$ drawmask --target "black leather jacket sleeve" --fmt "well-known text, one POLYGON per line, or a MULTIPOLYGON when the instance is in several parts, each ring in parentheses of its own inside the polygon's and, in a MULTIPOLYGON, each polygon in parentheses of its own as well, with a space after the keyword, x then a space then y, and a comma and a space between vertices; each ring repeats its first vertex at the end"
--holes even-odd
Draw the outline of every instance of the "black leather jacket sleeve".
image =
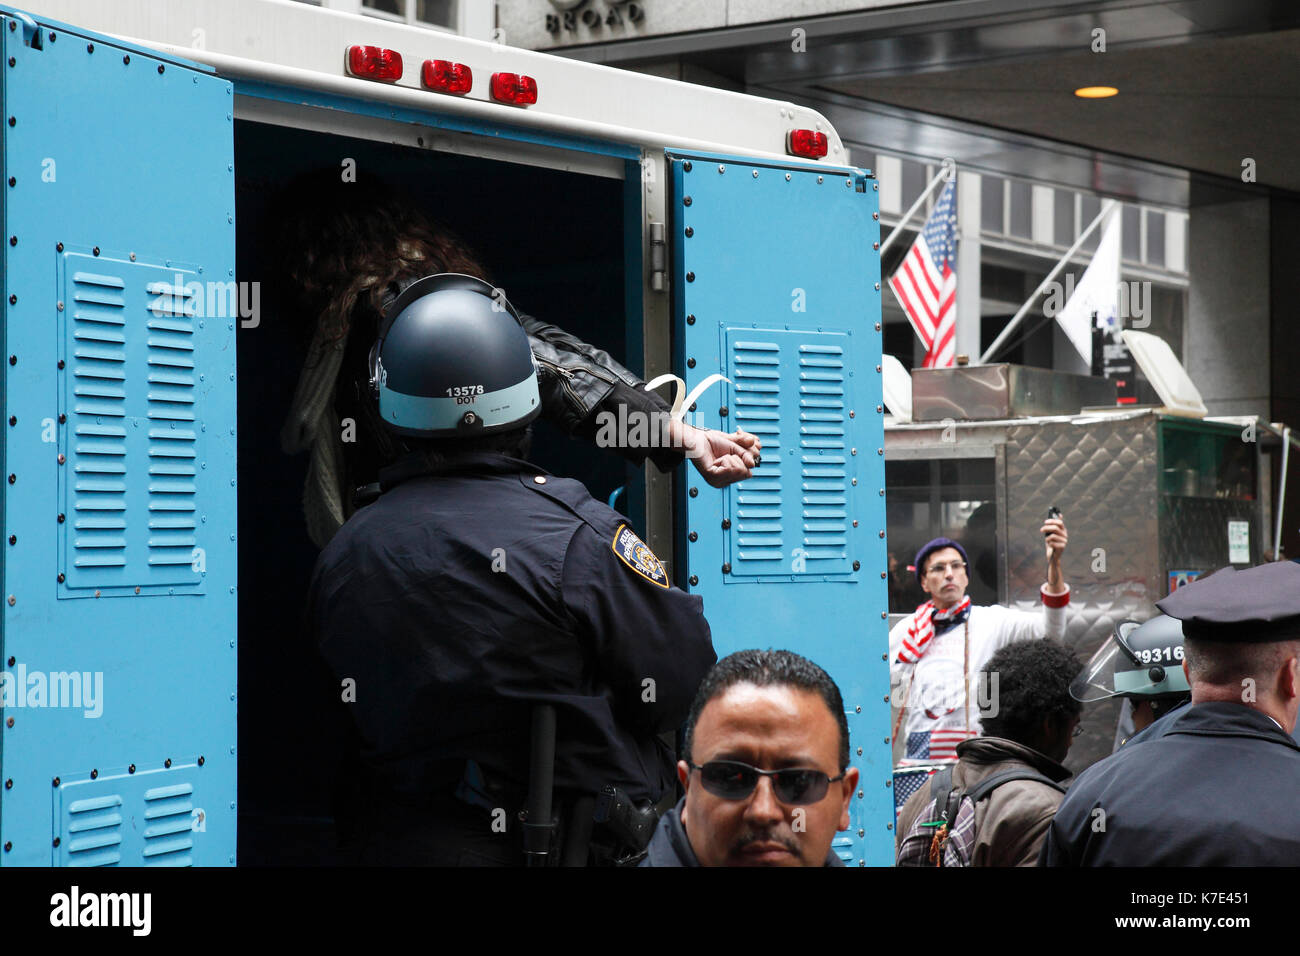
MULTIPOLYGON (((620 406, 648 415, 669 412, 669 405, 656 394, 644 389, 644 382, 605 352, 552 325, 526 314, 520 314, 538 366, 543 415, 574 436, 594 441, 598 430, 598 417, 602 411, 617 415, 620 406)), ((649 457, 661 471, 669 471, 685 458, 680 449, 658 447, 644 448, 614 446, 613 450, 634 463, 641 464, 649 457)))

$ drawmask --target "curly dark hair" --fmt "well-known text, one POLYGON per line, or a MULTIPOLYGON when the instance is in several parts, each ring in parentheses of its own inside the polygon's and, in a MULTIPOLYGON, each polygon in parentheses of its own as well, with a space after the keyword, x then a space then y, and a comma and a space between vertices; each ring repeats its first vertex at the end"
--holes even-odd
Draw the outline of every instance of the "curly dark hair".
MULTIPOLYGON (((318 323, 334 342, 342 339, 357 316, 376 322, 381 314, 383 293, 392 283, 444 272, 457 272, 488 279, 484 265, 456 234, 444 227, 389 185, 368 176, 356 182, 343 182, 338 168, 327 168, 297 176, 274 201, 270 221, 277 226, 273 247, 289 306, 313 332, 318 323)), ((376 330, 367 328, 367 338, 376 330)))
POLYGON ((1057 726, 1064 726, 1082 712, 1082 705, 1069 694, 1069 685, 1083 667, 1075 652, 1054 639, 1030 639, 1010 643, 995 653, 982 672, 991 689, 996 674, 996 713, 982 718, 983 734, 1012 740, 1030 746, 1038 742, 1045 717, 1057 726))
POLYGON ((748 683, 760 686, 790 686, 820 695, 837 721, 839 729, 839 764, 842 771, 849 765, 849 732, 840 690, 831 677, 817 664, 788 650, 751 650, 737 651, 717 662, 700 684, 686 724, 683 758, 693 763, 692 751, 694 730, 704 706, 736 684, 748 683))

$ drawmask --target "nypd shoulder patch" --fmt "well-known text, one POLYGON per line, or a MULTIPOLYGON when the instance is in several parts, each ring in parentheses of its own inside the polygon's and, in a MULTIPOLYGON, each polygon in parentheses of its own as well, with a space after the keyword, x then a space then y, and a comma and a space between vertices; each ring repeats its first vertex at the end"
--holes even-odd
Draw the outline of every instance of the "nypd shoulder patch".
POLYGON ((670 584, 666 571, 662 563, 646 544, 625 524, 620 524, 612 543, 612 549, 618 558, 636 573, 652 583, 664 588, 669 588, 670 584))

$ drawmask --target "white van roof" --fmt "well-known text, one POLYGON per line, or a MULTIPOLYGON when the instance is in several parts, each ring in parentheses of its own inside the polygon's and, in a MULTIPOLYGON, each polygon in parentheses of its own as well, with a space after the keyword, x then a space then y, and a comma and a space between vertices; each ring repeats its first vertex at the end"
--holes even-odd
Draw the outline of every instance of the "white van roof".
POLYGON ((39 19, 54 20, 150 47, 170 57, 207 64, 223 77, 305 88, 500 123, 640 146, 661 146, 808 163, 786 153, 786 134, 796 128, 826 132, 830 152, 818 165, 848 166, 850 160, 840 138, 822 114, 802 106, 666 79, 287 0, 20 0, 13 5, 39 19), (395 50, 403 56, 405 74, 395 85, 350 77, 345 70, 346 49, 359 43, 395 50), (430 92, 420 86, 420 66, 428 58, 467 63, 474 72, 474 89, 465 98, 430 92), (524 109, 490 101, 487 85, 494 71, 527 74, 538 82, 538 103, 524 109))

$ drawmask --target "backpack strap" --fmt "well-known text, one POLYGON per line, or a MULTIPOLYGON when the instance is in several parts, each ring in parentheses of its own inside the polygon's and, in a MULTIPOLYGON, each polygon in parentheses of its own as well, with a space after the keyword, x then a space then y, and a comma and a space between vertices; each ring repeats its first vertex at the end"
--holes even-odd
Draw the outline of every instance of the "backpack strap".
POLYGON ((919 825, 932 829, 930 842, 926 856, 927 861, 934 866, 942 866, 943 852, 954 822, 963 794, 961 790, 953 788, 953 776, 954 764, 948 764, 935 772, 931 778, 930 791, 933 802, 930 820, 919 825))
POLYGON ((956 805, 960 798, 960 791, 954 794, 953 787, 953 764, 949 764, 936 771, 930 778, 930 794, 934 801, 934 809, 932 813, 932 822, 936 824, 951 824, 956 805))
POLYGON ((986 777, 977 784, 967 790, 965 794, 975 803, 1003 784, 1017 780, 1031 780, 1048 786, 1063 794, 1066 792, 1064 787, 1037 771, 1027 768, 1011 768, 986 777))

